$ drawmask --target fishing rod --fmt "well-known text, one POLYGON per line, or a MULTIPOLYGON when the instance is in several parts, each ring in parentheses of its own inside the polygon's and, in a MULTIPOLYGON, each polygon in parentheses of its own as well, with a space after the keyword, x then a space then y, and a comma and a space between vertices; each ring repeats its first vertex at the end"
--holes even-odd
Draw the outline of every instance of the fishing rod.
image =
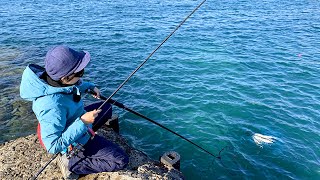
MULTIPOLYGON (((155 124, 168 131, 185 140, 195 146, 199 148, 210 155, 218 159, 221 159, 220 152, 218 157, 207 150, 203 148, 197 144, 188 139, 181 135, 168 128, 153 120, 140 113, 133 110, 127 107, 123 104, 119 102, 112 99, 109 99, 108 102, 109 103, 114 105, 118 107, 128 111, 136 115, 145 119, 154 124, 155 124)), ((104 100, 108 99, 100 94, 100 99, 104 100)), ((89 93, 93 94, 95 93, 91 91, 89 93)))
POLYGON ((57 158, 57 156, 61 153, 58 153, 54 154, 48 162, 36 173, 38 174, 36 174, 31 178, 29 179, 33 180, 36 180, 37 178, 48 165, 56 158, 57 158))
MULTIPOLYGON (((127 79, 125 79, 123 83, 119 85, 119 87, 107 98, 104 101, 97 110, 101 109, 105 104, 106 103, 122 88, 137 71, 143 66, 158 49, 181 27, 181 25, 185 23, 188 18, 192 15, 204 4, 206 0, 203 0, 189 15, 185 18, 184 19, 169 35, 158 45, 154 51, 153 50, 146 59, 129 75, 127 79)), ((37 178, 41 173, 60 153, 57 153, 53 155, 53 156, 45 165, 45 166, 40 169, 36 175, 31 178, 33 180, 37 179, 37 178)), ((98 129, 105 123, 99 123, 99 121, 95 124, 99 126, 95 127, 92 128, 94 129, 98 129)), ((217 156, 212 155, 215 157, 217 156)), ((211 154, 210 152, 209 154, 211 154)))
POLYGON ((188 18, 192 15, 203 5, 206 0, 204 0, 186 17, 167 37, 156 47, 156 49, 155 50, 151 52, 147 58, 129 75, 125 81, 121 84, 119 86, 100 106, 97 110, 101 109, 108 100, 109 100, 123 87, 136 72, 144 65, 157 50, 173 35, 181 26, 181 25, 185 23, 188 18))

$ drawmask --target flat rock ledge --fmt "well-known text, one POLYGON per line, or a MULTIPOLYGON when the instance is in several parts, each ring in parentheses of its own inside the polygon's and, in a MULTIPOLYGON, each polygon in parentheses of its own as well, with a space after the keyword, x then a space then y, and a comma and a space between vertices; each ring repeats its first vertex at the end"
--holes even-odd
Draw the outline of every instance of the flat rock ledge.
MULTIPOLYGON (((36 134, 31 135, 7 142, 0 145, 0 179, 29 179, 41 169, 50 159, 52 155, 45 152, 45 151, 40 145, 36 134)), ((81 180, 86 180, 115 179, 120 180, 157 179, 184 179, 184 178, 181 172, 173 168, 165 166, 157 161, 151 159, 144 153, 129 146, 125 139, 111 130, 107 129, 100 129, 98 134, 117 144, 128 154, 130 158, 128 166, 126 169, 116 172, 106 172, 88 175, 78 178, 81 180)), ((39 175, 38 179, 63 179, 62 175, 56 161, 54 161, 39 175)))

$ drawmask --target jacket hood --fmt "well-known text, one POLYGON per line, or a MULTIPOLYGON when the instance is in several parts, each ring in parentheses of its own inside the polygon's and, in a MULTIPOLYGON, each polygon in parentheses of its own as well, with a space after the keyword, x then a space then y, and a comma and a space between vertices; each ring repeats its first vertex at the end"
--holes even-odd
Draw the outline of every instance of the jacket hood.
POLYGON ((23 73, 21 82, 20 87, 20 96, 24 99, 31 101, 35 100, 37 98, 48 95, 59 93, 71 93, 73 88, 73 86, 63 87, 54 87, 49 85, 43 80, 39 77, 44 73, 45 69, 39 65, 31 64, 26 67, 26 68, 23 73))

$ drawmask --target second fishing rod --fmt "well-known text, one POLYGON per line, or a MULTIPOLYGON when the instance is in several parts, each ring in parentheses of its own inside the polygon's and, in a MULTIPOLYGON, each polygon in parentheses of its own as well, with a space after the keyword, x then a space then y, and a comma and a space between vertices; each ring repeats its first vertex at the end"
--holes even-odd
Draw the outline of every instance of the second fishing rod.
MULTIPOLYGON (((198 148, 202 150, 208 154, 218 159, 221 159, 220 152, 218 157, 207 150, 190 140, 183 136, 170 129, 159 123, 142 114, 131 109, 127 107, 123 104, 119 102, 109 98, 108 103, 112 104, 116 106, 132 113, 142 118, 147 120, 152 123, 168 131, 185 140, 198 148)), ((100 94, 100 99, 105 100, 107 100, 107 98, 101 95, 100 94)), ((89 91, 89 93, 94 94, 92 91, 89 91)))

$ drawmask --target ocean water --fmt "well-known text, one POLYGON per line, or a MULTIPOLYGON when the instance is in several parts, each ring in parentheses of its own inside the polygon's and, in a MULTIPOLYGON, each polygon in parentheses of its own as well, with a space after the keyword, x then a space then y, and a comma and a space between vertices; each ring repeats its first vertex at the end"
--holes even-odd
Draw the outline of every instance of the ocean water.
MULTIPOLYGON (((157 159, 166 151, 175 150, 181 155, 181 170, 187 179, 320 179, 320 125, 319 121, 320 97, 320 2, 316 0, 264 0, 260 1, 244 0, 223 0, 219 1, 207 1, 152 57, 113 98, 186 137, 216 155, 221 151, 222 160, 218 160, 178 137, 138 117, 120 109, 114 108, 120 116, 121 134, 125 136, 131 145, 147 153, 150 157, 157 159), (259 147, 251 136, 255 133, 276 137, 276 142, 259 147)), ((56 1, 2 0, 0 4, 0 137, 0 143, 35 132, 37 122, 31 110, 31 103, 23 100, 19 97, 19 86, 22 71, 28 63, 36 63, 42 65, 46 51, 55 45, 64 44, 75 48, 89 51, 93 57, 86 71, 84 79, 96 83, 106 97, 110 95, 122 82, 156 47, 200 2, 187 0, 181 1, 155 0, 125 1, 121 0, 111 1, 56 1)), ((94 102, 94 99, 87 96, 86 103, 94 102)))

